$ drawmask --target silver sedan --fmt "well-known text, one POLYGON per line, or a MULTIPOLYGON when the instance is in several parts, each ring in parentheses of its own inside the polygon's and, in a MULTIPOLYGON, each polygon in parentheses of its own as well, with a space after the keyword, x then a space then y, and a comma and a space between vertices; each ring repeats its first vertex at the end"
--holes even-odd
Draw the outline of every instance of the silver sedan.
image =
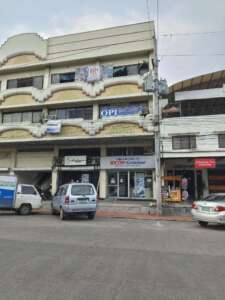
POLYGON ((192 209, 191 211, 193 219, 198 221, 198 223, 202 226, 207 227, 208 223, 221 224, 225 224, 225 193, 220 193, 216 194, 211 194, 201 201, 195 201, 192 205, 192 209))

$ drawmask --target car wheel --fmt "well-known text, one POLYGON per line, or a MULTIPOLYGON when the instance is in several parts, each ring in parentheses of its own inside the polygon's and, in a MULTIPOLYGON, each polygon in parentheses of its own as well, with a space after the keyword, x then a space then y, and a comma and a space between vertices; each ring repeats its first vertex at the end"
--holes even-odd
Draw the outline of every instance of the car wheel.
POLYGON ((203 227, 207 227, 208 223, 209 222, 202 221, 198 221, 199 225, 203 227))
POLYGON ((29 215, 31 213, 32 209, 31 205, 27 204, 22 204, 19 209, 19 214, 22 215, 29 215))
POLYGON ((88 218, 89 220, 93 220, 95 217, 95 212, 89 212, 88 214, 88 218))
POLYGON ((66 218, 65 213, 62 207, 60 209, 60 220, 65 220, 66 218))

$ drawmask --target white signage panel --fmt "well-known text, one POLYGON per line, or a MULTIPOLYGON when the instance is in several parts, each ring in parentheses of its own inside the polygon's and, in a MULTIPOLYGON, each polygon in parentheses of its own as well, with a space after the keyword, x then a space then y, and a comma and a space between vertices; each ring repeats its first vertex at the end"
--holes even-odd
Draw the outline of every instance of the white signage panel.
POLYGON ((113 156, 111 157, 102 157, 100 161, 101 170, 102 169, 154 169, 155 167, 155 157, 153 156, 113 156))
POLYGON ((64 159, 64 165, 67 166, 86 166, 87 162, 87 156, 65 156, 64 159))
POLYGON ((49 120, 47 123, 46 133, 55 134, 57 134, 61 132, 61 121, 57 121, 49 120))

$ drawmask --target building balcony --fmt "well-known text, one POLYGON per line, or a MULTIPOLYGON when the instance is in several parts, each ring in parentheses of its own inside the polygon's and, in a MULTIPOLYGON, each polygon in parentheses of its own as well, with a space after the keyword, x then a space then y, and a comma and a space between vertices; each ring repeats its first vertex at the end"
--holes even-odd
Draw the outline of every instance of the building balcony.
POLYGON ((53 127, 55 121, 55 125, 59 127, 55 133, 52 133, 48 130, 49 122, 43 124, 37 123, 14 123, 0 124, 0 143, 34 141, 69 140, 73 140, 110 137, 123 137, 148 136, 154 133, 152 121, 152 115, 148 115, 144 116, 130 116, 109 118, 96 120, 96 121, 80 119, 72 119, 57 121, 59 120, 53 121, 53 127))

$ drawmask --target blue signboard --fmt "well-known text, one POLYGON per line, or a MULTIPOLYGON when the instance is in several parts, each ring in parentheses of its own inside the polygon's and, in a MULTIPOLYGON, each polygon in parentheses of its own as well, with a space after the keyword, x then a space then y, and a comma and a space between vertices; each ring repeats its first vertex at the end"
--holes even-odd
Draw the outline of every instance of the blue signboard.
POLYGON ((147 104, 145 103, 129 103, 131 104, 123 105, 104 105, 100 107, 100 118, 104 118, 121 116, 125 116, 139 114, 143 113, 147 111, 147 104))
POLYGON ((13 176, 0 176, 0 208, 13 208, 14 200, 15 195, 17 187, 17 178, 13 176))

